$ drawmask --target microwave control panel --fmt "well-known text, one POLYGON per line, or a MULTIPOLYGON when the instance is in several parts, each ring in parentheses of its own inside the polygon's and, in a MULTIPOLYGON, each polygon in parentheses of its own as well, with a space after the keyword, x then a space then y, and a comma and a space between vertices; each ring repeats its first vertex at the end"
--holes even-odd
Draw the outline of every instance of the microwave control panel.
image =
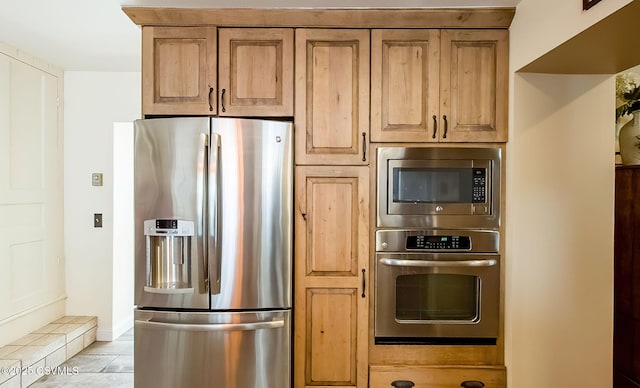
POLYGON ((486 202, 486 169, 482 168, 474 168, 472 173, 473 173, 472 199, 472 203, 482 203, 486 202))
POLYGON ((469 250, 471 247, 471 241, 469 236, 458 236, 432 235, 428 236, 424 235, 416 235, 412 236, 407 236, 406 241, 406 250, 417 249, 440 250, 469 250))

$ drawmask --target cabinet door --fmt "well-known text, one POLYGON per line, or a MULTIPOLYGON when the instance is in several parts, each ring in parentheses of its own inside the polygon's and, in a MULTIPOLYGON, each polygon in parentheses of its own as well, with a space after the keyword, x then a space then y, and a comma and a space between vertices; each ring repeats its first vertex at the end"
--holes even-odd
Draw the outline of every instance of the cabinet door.
POLYGON ((331 29, 296 29, 296 83, 295 87, 296 99, 295 114, 296 164, 360 165, 368 164, 367 148, 369 133, 369 65, 370 41, 369 30, 331 29))
POLYGON ((295 193, 295 283, 294 387, 298 388, 318 386, 367 387, 368 296, 370 288, 366 282, 368 274, 368 214, 369 176, 368 167, 346 166, 297 166, 296 170, 295 193))
POLYGON ((257 28, 253 29, 223 28, 218 31, 219 35, 219 54, 218 58, 219 74, 219 116, 293 116, 293 29, 277 29, 257 28))
POLYGON ((506 388, 506 371, 504 367, 471 367, 461 366, 457 367, 445 366, 370 366, 370 388, 388 388, 393 387, 392 383, 395 381, 409 381, 414 383, 415 388, 441 388, 464 387, 473 387, 482 386, 485 388, 506 388), (474 384, 472 382, 480 382, 485 385, 474 384))
POLYGON ((508 30, 441 30, 441 42, 440 113, 442 121, 441 141, 460 142, 503 142, 507 140, 508 56, 508 30))
POLYGON ((216 27, 143 27, 142 58, 142 106, 143 114, 193 114, 208 115, 215 114, 216 46, 216 27))
POLYGON ((439 49, 440 45, 439 30, 373 30, 371 45, 371 133, 372 141, 397 142, 438 142, 439 78, 439 49))

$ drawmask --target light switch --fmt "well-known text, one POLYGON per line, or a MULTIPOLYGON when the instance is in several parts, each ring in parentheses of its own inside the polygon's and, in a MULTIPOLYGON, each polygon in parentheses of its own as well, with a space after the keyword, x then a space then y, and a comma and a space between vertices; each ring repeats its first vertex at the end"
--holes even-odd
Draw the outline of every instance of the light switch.
POLYGON ((94 216, 94 227, 97 228, 102 228, 102 214, 100 213, 95 213, 94 216))
POLYGON ((92 173, 92 185, 95 186, 102 186, 103 184, 103 174, 101 173, 92 173))

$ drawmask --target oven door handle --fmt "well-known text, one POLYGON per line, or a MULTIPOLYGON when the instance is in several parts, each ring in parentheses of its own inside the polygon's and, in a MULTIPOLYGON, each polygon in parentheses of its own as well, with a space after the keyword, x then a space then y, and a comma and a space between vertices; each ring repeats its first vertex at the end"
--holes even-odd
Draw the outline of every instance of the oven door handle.
POLYGON ((408 260, 388 258, 380 258, 380 263, 388 266, 411 267, 489 267, 497 265, 498 261, 494 259, 465 260, 451 261, 417 260, 408 260))

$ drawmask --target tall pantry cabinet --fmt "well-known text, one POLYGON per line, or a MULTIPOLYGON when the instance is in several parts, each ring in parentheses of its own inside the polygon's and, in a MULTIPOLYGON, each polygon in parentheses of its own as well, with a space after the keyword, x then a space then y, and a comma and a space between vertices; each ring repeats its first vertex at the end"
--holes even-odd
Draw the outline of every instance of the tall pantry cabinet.
POLYGON ((369 252, 369 157, 367 153, 369 128, 369 30, 326 30, 296 29, 296 107, 295 231, 294 386, 299 388, 317 386, 367 387, 368 293, 367 285, 369 252))

